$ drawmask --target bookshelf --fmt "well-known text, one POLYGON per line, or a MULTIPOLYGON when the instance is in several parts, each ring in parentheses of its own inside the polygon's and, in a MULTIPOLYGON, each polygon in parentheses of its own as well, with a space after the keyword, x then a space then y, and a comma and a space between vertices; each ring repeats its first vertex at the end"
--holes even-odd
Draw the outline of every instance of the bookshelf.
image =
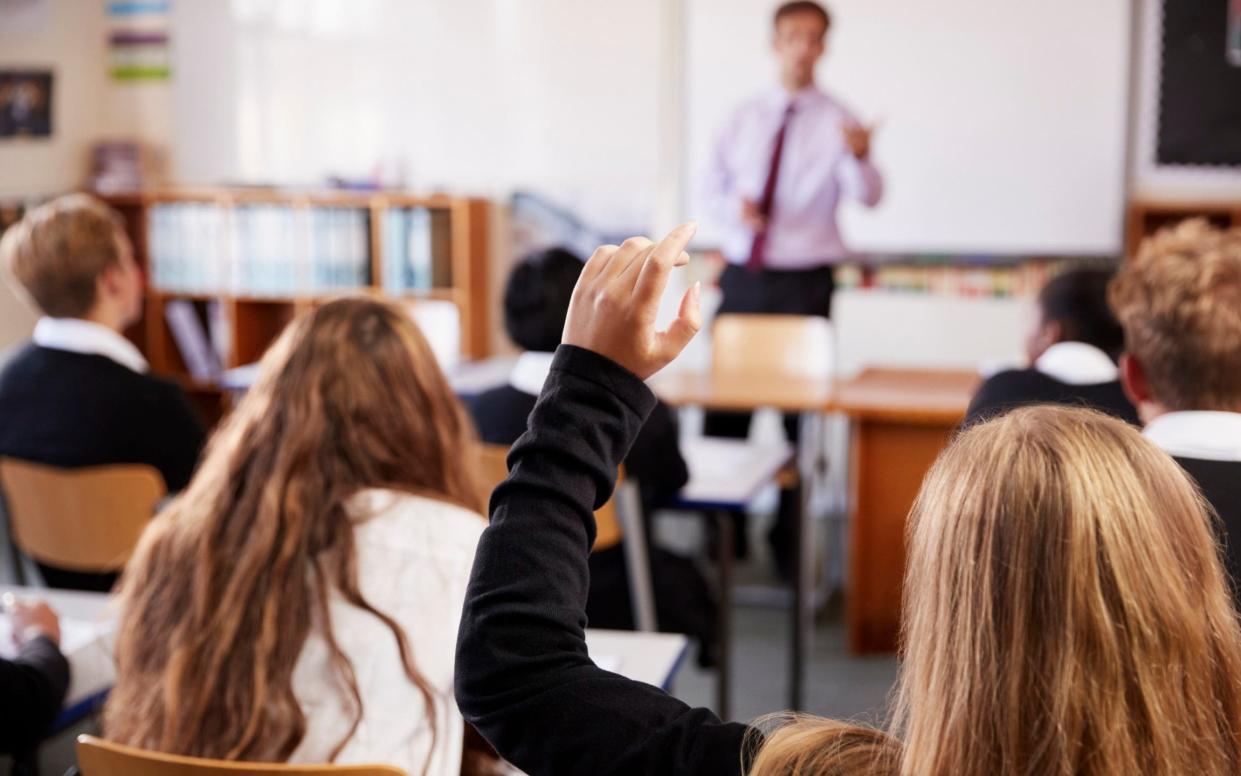
POLYGON ((202 324, 220 368, 229 369, 256 361, 293 317, 337 295, 364 292, 399 299, 413 306, 429 301, 452 301, 459 313, 462 358, 477 359, 490 355, 488 287, 490 202, 477 198, 385 192, 337 192, 317 193, 240 189, 176 189, 100 197, 123 216, 137 259, 149 279, 144 316, 126 335, 146 354, 154 372, 178 381, 210 422, 222 416, 227 398, 215 380, 196 377, 177 343, 167 314, 171 305, 186 317, 192 312, 202 324))
POLYGON ((1155 232, 1159 229, 1189 218, 1204 217, 1213 224, 1220 227, 1241 226, 1241 200, 1195 201, 1167 201, 1136 199, 1130 202, 1126 214, 1125 237, 1126 257, 1134 255, 1143 238, 1155 232))

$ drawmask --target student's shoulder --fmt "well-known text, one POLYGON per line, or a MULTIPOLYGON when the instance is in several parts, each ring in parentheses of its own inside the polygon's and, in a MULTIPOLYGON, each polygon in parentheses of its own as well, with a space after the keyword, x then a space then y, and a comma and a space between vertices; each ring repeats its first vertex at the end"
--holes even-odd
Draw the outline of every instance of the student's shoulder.
POLYGON ((468 552, 471 557, 487 522, 481 514, 441 499, 386 489, 369 489, 356 494, 349 503, 350 511, 358 522, 356 532, 359 543, 371 543, 394 550, 426 552, 433 547, 436 553, 468 552))

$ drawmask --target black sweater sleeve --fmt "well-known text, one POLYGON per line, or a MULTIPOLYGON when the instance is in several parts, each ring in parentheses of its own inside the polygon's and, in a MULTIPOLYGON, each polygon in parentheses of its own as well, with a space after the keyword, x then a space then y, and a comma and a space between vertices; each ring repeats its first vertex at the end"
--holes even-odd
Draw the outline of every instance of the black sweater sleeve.
POLYGON ((170 493, 176 493, 186 488, 193 474, 206 439, 206 431, 201 418, 184 393, 178 386, 160 381, 160 412, 149 440, 151 460, 156 461, 170 493))
POLYGON ((26 643, 15 661, 0 660, 0 752, 8 754, 22 754, 32 749, 47 731, 60 709, 69 683, 69 664, 54 643, 42 637, 26 643))
POLYGON ((610 497, 617 468, 656 400, 641 380, 606 358, 582 349, 562 345, 525 433, 509 453, 510 475, 491 497, 491 521, 478 547, 460 628, 456 662, 456 694, 463 714, 507 760, 534 776, 549 774, 740 774, 747 726, 723 722, 706 709, 693 709, 656 688, 601 670, 588 657, 584 634, 588 581, 587 557, 595 535, 593 511, 610 497))

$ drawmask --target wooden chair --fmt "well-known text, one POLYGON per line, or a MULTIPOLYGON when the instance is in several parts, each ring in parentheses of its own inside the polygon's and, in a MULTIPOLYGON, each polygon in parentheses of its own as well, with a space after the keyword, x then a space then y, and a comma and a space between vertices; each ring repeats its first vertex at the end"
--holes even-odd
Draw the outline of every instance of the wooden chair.
POLYGON ((712 331, 712 371, 719 374, 760 376, 764 379, 812 378, 830 378, 833 372, 834 352, 834 338, 832 324, 826 319, 818 316, 726 314, 716 318, 712 331))
POLYGON ((90 573, 119 572, 127 561, 166 490, 162 477, 152 466, 133 464, 64 469, 13 459, 1 459, 0 464, 0 486, 4 491, 12 543, 20 550, 38 562, 68 570, 90 573))
POLYGON ((112 743, 89 735, 80 735, 77 740, 76 749, 81 776, 236 776, 243 774, 254 776, 405 776, 405 771, 389 765, 298 765, 263 763, 245 763, 169 755, 112 743))
MULTIPOLYGON (((597 552, 617 546, 627 534, 630 539, 623 546, 636 626, 638 631, 651 632, 657 630, 649 557, 641 511, 641 499, 634 482, 626 479, 623 468, 618 474, 617 484, 613 497, 595 513, 597 533, 592 552, 597 552)), ((483 503, 487 504, 494 489, 508 476, 507 459, 509 448, 505 446, 484 444, 479 453, 480 483, 483 489, 483 503)))

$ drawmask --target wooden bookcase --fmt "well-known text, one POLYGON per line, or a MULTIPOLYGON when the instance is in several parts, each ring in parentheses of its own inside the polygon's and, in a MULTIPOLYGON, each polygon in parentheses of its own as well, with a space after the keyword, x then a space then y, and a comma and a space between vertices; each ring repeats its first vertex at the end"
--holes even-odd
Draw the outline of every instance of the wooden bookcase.
POLYGON ((1163 201, 1138 199, 1130 202, 1126 213, 1125 236, 1125 257, 1133 256, 1144 238, 1162 228, 1190 218, 1201 217, 1220 227, 1241 226, 1241 200, 1197 201, 1163 201))
POLYGON ((333 297, 357 292, 393 296, 416 306, 419 300, 433 299, 453 301, 459 310, 462 358, 472 360, 490 355, 488 285, 490 203, 484 199, 438 195, 422 196, 392 192, 358 193, 339 192, 315 193, 238 189, 173 189, 100 197, 123 215, 138 261, 151 278, 150 231, 152 208, 165 204, 210 204, 226 210, 259 205, 277 205, 300 210, 319 207, 366 211, 369 249, 369 282, 354 288, 337 288, 330 291, 287 294, 252 294, 229 291, 194 293, 161 288, 155 280, 149 284, 143 317, 127 334, 149 358, 153 372, 179 381, 208 420, 213 423, 224 413, 227 397, 221 386, 192 379, 165 318, 165 304, 174 299, 188 300, 202 310, 210 302, 217 302, 230 340, 225 369, 252 363, 261 355, 295 315, 333 297), (417 208, 429 211, 444 234, 441 247, 448 256, 435 256, 435 262, 446 261, 450 269, 443 274, 451 280, 426 289, 386 293, 384 279, 384 226, 387 210, 417 208))

